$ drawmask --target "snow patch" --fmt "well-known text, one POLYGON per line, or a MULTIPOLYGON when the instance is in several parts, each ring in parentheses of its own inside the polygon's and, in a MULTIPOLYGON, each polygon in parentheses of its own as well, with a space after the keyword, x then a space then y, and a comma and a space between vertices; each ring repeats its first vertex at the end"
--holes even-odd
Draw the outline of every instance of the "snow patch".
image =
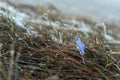
POLYGON ((111 41, 115 40, 113 37, 107 34, 108 35, 103 36, 109 41, 111 41))
POLYGON ((23 13, 16 9, 12 6, 5 2, 0 1, 0 7, 1 11, 0 9, 0 14, 5 17, 10 19, 15 22, 16 26, 17 24, 19 28, 20 27, 26 30, 27 32, 27 34, 31 35, 36 34, 37 36, 37 32, 33 29, 35 28, 30 26, 29 27, 25 26, 30 18, 30 16, 26 15, 28 14, 23 13))
POLYGON ((5 10, 1 10, 0 13, 1 14, 4 16, 9 18, 13 20, 16 24, 17 25, 20 27, 25 28, 24 24, 26 23, 24 22, 26 18, 27 20, 29 17, 29 16, 25 14, 20 12, 13 7, 8 4, 5 2, 0 2, 0 8, 5 10))
POLYGON ((80 27, 78 28, 82 30, 80 31, 87 32, 91 32, 91 29, 89 25, 85 24, 86 23, 82 21, 79 23, 80 27))

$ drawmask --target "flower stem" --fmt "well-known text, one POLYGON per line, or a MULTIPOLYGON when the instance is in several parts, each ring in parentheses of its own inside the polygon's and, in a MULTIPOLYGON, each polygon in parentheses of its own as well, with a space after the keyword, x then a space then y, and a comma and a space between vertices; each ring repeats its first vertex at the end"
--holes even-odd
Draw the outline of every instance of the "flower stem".
POLYGON ((85 65, 85 63, 84 54, 83 56, 82 54, 82 60, 85 65))

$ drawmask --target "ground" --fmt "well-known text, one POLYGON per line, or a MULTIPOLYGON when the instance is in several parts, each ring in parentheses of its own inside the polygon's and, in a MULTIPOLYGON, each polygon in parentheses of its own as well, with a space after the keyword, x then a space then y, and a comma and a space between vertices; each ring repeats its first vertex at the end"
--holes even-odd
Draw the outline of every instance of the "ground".
MULTIPOLYGON (((1 2, 0 21, 0 80, 119 80, 120 76, 120 64, 118 50, 119 52, 119 41, 115 41, 120 39, 116 36, 114 36, 115 34, 111 35, 109 34, 115 42, 110 42, 105 36, 91 30, 95 29, 94 28, 95 22, 89 19, 81 17, 78 17, 73 19, 70 15, 66 15, 61 12, 55 8, 53 9, 54 5, 51 9, 51 11, 49 11, 45 8, 41 7, 34 7, 23 5, 16 6, 13 4, 9 2, 1 2), (77 47, 75 42, 77 38, 81 38, 82 41, 85 45, 85 53, 84 57, 85 59, 85 63, 83 63, 82 58, 76 47, 77 47)), ((107 26, 111 26, 108 28, 112 28, 113 25, 106 23, 107 26)), ((119 29, 117 26, 115 30, 119 29)))

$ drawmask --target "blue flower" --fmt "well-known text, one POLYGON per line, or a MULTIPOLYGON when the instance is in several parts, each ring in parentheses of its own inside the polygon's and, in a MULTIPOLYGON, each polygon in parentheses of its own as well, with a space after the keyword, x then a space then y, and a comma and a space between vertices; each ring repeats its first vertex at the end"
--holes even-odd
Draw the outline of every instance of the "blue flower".
POLYGON ((77 46, 77 48, 80 54, 83 55, 84 55, 85 51, 85 46, 83 42, 82 42, 80 38, 77 38, 76 42, 77 46))

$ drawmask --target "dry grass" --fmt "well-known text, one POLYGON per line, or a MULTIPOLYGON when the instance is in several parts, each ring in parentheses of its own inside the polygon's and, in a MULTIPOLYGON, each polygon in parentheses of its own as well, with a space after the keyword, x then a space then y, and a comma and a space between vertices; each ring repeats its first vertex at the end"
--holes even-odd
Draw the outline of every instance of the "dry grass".
MULTIPOLYGON (((36 30, 42 37, 41 36, 35 37, 32 35, 25 34, 25 30, 20 28, 10 19, 3 17, 5 16, 0 16, 0 80, 43 80, 41 79, 48 80, 99 80, 119 80, 120 78, 120 64, 119 57, 114 57, 112 54, 112 50, 115 45, 111 45, 107 43, 104 43, 107 41, 103 38, 104 37, 99 35, 99 36, 92 33, 83 33, 82 31, 64 28, 65 27, 58 29, 51 25, 47 26, 46 24, 36 23, 30 23, 27 25, 34 25, 34 26, 36 30), (85 65, 82 61, 81 56, 77 50, 76 47, 75 40, 77 37, 81 37, 82 41, 84 42, 86 46, 85 53, 85 65), (55 36, 56 42, 52 37, 55 36), (60 33, 64 34, 62 37, 60 33), (88 35, 88 37, 85 36, 88 35)), ((66 19, 61 16, 57 17, 52 15, 49 15, 51 21, 55 20, 59 21, 62 19, 66 19)), ((92 24, 90 25, 94 25, 90 22, 87 22, 92 24)), ((63 24, 65 23, 67 22, 63 22, 63 24)))

